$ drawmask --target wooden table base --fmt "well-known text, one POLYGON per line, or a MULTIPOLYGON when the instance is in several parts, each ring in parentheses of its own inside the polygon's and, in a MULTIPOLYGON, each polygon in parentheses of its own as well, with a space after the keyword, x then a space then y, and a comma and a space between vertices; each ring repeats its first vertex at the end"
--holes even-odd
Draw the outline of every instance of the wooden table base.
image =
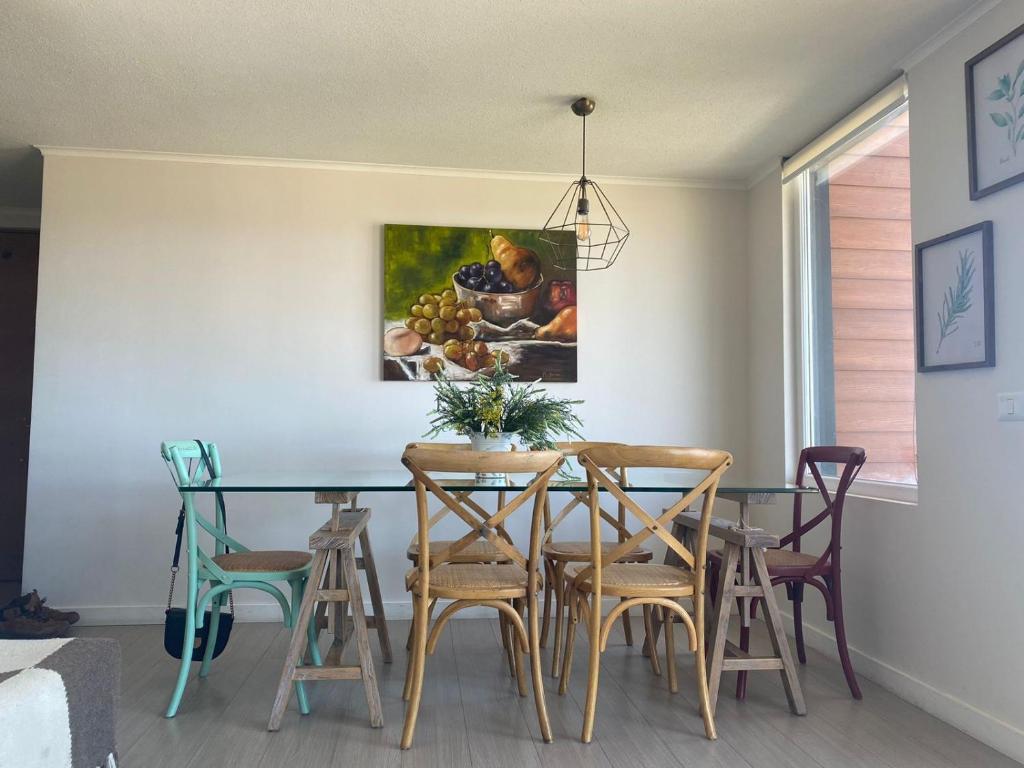
MULTIPOLYGON (((309 546, 314 552, 310 573, 280 680, 268 727, 270 731, 278 730, 285 711, 293 684, 298 681, 321 680, 361 680, 364 687, 372 727, 382 727, 383 713, 369 641, 367 618, 364 614, 362 592, 358 576, 355 546, 357 540, 363 542, 363 557, 367 556, 366 544, 363 540, 370 514, 368 509, 356 509, 349 512, 335 512, 330 520, 310 537, 309 546), (331 617, 334 628, 334 640, 321 665, 301 665, 309 643, 309 636, 305 628, 315 615, 319 618, 323 613, 317 606, 332 606, 331 617), (359 665, 342 665, 341 659, 348 642, 355 637, 359 665)), ((374 621, 382 646, 390 657, 390 649, 385 622, 381 611, 374 621)), ((371 559, 366 565, 367 577, 376 581, 371 559)))
MULTIPOLYGON (((715 712, 722 673, 726 671, 752 671, 779 670, 791 712, 798 715, 806 715, 806 706, 764 558, 765 547, 778 546, 778 538, 760 529, 741 528, 729 521, 713 518, 709 534, 723 540, 724 544, 714 609, 707 612, 710 622, 708 663, 709 695, 711 710, 715 712), (734 601, 740 600, 741 618, 750 617, 750 606, 755 599, 762 599, 765 609, 765 619, 774 654, 770 656, 753 656, 726 639, 734 601), (750 563, 750 569, 738 583, 737 576, 741 558, 750 563)), ((699 516, 693 513, 684 513, 674 518, 672 534, 683 541, 699 524, 699 516)))

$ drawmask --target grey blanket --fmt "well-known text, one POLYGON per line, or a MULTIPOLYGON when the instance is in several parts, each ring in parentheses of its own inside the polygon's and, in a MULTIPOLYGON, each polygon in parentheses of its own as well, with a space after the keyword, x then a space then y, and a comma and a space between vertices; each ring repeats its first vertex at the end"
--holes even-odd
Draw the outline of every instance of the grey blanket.
POLYGON ((120 648, 115 640, 85 638, 45 640, 0 640, 0 768, 114 768, 116 764, 115 729, 117 701, 120 688, 120 648))

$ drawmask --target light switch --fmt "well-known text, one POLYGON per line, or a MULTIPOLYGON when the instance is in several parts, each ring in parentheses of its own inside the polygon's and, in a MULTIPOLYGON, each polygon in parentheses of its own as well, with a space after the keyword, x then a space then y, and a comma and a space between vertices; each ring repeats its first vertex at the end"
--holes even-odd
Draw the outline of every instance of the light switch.
POLYGON ((1016 392, 1014 393, 1002 393, 998 394, 998 419, 1001 421, 1024 421, 1024 392, 1016 392))

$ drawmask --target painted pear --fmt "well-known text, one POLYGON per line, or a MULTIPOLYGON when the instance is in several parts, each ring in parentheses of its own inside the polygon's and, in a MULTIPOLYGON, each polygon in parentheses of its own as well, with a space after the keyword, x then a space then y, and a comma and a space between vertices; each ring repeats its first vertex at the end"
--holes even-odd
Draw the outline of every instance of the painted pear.
POLYGON ((514 245, 505 237, 499 235, 492 238, 490 245, 490 249, 495 260, 499 262, 506 280, 510 282, 517 291, 522 291, 533 286, 539 274, 540 263, 536 252, 528 248, 514 245))

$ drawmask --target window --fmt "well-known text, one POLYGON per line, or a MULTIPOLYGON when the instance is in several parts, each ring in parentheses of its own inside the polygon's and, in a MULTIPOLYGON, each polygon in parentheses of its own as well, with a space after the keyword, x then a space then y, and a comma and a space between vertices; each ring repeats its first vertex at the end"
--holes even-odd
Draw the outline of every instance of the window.
POLYGON ((803 435, 805 444, 857 445, 865 448, 869 458, 859 478, 887 483, 917 485, 914 385, 915 369, 910 188, 909 106, 903 81, 897 82, 827 135, 825 143, 812 144, 813 157, 801 152, 803 163, 794 173, 791 160, 786 175, 796 186, 800 263, 803 435))

